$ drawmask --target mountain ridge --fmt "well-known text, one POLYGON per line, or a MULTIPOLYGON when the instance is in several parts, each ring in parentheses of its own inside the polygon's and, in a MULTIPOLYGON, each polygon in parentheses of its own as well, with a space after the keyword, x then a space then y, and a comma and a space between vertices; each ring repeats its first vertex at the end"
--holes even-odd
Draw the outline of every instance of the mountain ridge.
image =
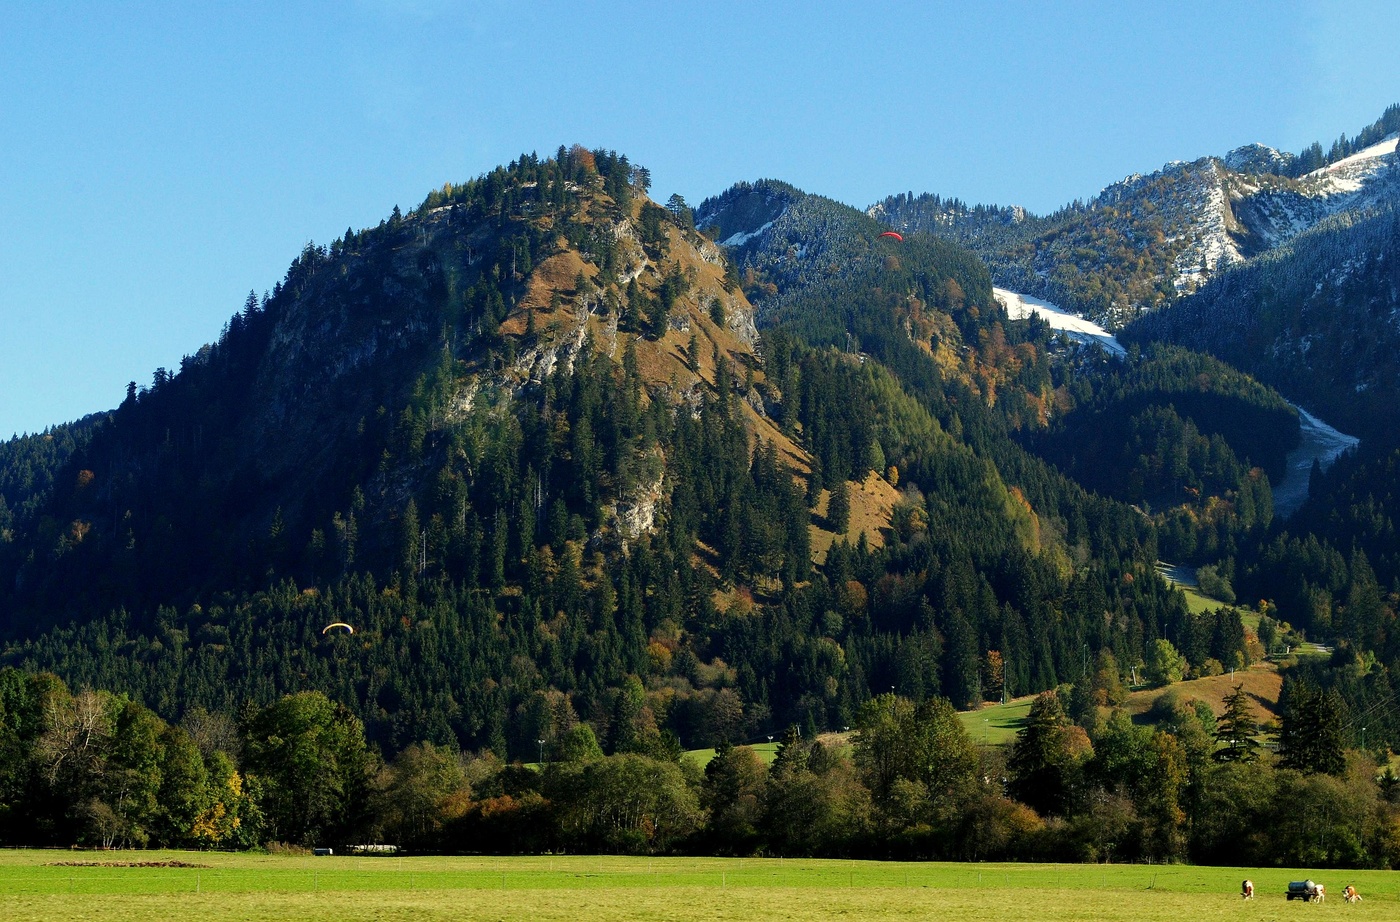
POLYGON ((1393 145, 1400 128, 1400 106, 1393 106, 1353 139, 1340 139, 1326 156, 1317 144, 1300 155, 1284 154, 1260 144, 1243 145, 1224 155, 1170 162, 1152 173, 1130 175, 1105 187, 1086 203, 1075 202, 1044 218, 1001 206, 968 206, 936 196, 890 196, 866 210, 897 229, 943 234, 970 246, 987 260, 999 285, 1046 298, 1115 328, 1148 311, 1158 309, 1193 291, 1222 269, 1275 248, 1336 213, 1371 209, 1400 195, 1400 158, 1393 145), (1103 252, 1116 251, 1116 260, 1103 260, 1103 252))

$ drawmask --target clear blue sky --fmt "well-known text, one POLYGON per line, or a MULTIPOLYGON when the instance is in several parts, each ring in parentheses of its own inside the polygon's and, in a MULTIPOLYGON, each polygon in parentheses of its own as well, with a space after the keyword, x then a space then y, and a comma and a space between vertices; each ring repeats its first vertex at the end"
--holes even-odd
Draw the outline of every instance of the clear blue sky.
POLYGON ((562 142, 617 149, 652 170, 654 196, 679 192, 694 204, 739 180, 775 177, 862 208, 895 191, 926 191, 1046 211, 1127 175, 1257 141, 1290 150, 1358 131, 1400 95, 1400 3, 985 3, 549 3, 362 0, 336 3, 36 3, 0 0, 0 439, 116 405, 126 387, 214 339, 250 289, 268 290, 307 241, 329 242, 346 228, 377 224, 396 204, 410 208, 441 182, 471 178, 526 151, 551 152, 562 142))

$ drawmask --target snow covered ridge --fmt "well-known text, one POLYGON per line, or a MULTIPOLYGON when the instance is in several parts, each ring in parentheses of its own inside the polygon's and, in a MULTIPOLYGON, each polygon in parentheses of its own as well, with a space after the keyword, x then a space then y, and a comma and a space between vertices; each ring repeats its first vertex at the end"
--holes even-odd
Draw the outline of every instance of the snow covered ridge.
POLYGON ((1394 154, 1400 141, 1400 133, 1396 133, 1377 143, 1345 158, 1323 167, 1304 176, 1304 181, 1309 178, 1349 171, 1356 167, 1365 165, 1389 154, 1394 154))
POLYGON ((1189 294, 1221 270, 1272 250, 1338 214, 1400 202, 1400 136, 1399 132, 1352 155, 1293 180, 1282 175, 1295 157, 1255 143, 1235 149, 1224 157, 1170 162, 1151 174, 1133 174, 1105 188, 1091 203, 1091 208, 1140 208, 1144 202, 1155 202, 1164 221, 1167 244, 1181 246, 1172 263, 1170 282, 1179 295, 1189 294), (1165 181, 1173 191, 1171 200, 1158 200, 1165 181))
POLYGON ((1365 210, 1400 200, 1400 155, 1396 151, 1400 136, 1393 135, 1355 154, 1305 175, 1298 180, 1281 183, 1260 182, 1253 185, 1241 182, 1232 194, 1232 205, 1242 224, 1254 236, 1258 250, 1275 248, 1328 219, 1343 212, 1365 210))
POLYGON ((1236 172, 1263 174, 1286 175, 1297 158, 1294 154, 1280 151, 1262 144, 1253 143, 1236 148, 1225 155, 1222 161, 1227 168, 1236 172))

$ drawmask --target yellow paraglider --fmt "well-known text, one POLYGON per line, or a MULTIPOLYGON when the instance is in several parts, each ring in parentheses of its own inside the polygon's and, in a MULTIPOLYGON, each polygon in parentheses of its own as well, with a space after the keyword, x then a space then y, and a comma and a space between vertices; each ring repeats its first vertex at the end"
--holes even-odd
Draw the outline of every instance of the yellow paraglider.
POLYGON ((342 628, 348 633, 353 635, 355 632, 353 626, 344 622, 335 622, 328 624, 322 631, 322 635, 326 634, 335 628, 342 628))

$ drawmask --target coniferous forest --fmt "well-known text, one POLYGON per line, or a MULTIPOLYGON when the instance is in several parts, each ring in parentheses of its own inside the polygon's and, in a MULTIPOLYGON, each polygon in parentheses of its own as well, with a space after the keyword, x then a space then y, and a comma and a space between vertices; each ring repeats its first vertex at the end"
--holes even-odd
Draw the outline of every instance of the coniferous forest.
POLYGON ((1118 359, 1070 344, 1038 320, 1010 322, 981 259, 957 243, 918 233, 895 243, 871 216, 779 183, 745 184, 702 206, 650 201, 648 172, 616 152, 575 148, 520 159, 326 245, 309 244, 268 293, 251 293, 217 340, 129 389, 115 410, 0 445, 0 844, 231 846, 384 840, 425 852, 599 851, 1081 860, 1147 859, 1392 867, 1400 863, 1400 791, 1374 758, 1400 744, 1389 675, 1400 663, 1394 550, 1384 495, 1358 507, 1385 462, 1352 457, 1315 476, 1312 503, 1286 524, 1274 521, 1271 489, 1298 437, 1298 415, 1275 390, 1213 357, 1155 344, 1118 359), (1172 681, 1251 666, 1283 642, 1328 640, 1332 656, 1286 664, 1275 751, 1256 746, 1261 729, 1242 692, 1202 705, 1165 689, 1172 681), (1196 614, 1156 570, 1160 558, 1201 565, 1260 609, 1257 624, 1229 605, 1196 614), (979 746, 955 714, 990 700, 1037 695, 1014 746, 979 746), (1127 716, 1126 684, 1139 673, 1164 688, 1148 719, 1127 716), (1346 802, 1326 836, 1291 819, 1299 802, 1346 802), (730 244, 744 219, 794 235, 756 248, 730 244), (744 743, 783 741, 771 767, 744 743), (703 769, 685 750, 715 749, 703 769))

